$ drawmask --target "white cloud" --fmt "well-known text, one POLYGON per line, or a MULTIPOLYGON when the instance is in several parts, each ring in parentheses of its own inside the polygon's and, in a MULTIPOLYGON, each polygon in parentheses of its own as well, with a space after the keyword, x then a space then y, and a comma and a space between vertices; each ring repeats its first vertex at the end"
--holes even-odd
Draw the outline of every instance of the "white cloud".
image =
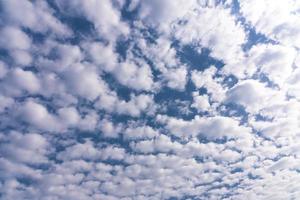
MULTIPOLYGON (((233 63, 242 58, 243 54, 241 47, 245 42, 246 38, 243 27, 238 23, 236 23, 236 19, 230 14, 230 10, 219 7, 214 7, 214 2, 203 2, 197 1, 180 2, 166 1, 162 2, 158 1, 143 1, 139 13, 141 19, 145 20, 147 24, 149 24, 166 33, 171 33, 184 44, 194 44, 209 48, 212 52, 212 56, 223 60, 227 63, 233 63), (211 22, 208 25, 207 21, 211 22)), ((228 4, 227 1, 224 5, 228 4)))
POLYGON ((149 66, 147 65, 146 65, 139 67, 135 64, 126 62, 127 63, 120 63, 115 69, 114 74, 118 81, 122 84, 128 87, 138 90, 151 90, 152 88, 153 83, 152 76, 152 72, 149 66))
POLYGON ((6 48, 9 50, 19 49, 20 50, 29 50, 31 46, 31 40, 27 35, 27 34, 17 27, 11 26, 6 26, 5 28, 4 26, 0 32, 0 44, 2 48, 6 48))
POLYGON ((18 65, 24 66, 28 65, 27 66, 31 64, 32 60, 32 58, 30 54, 26 51, 20 50, 15 50, 11 52, 11 55, 14 60, 14 62, 18 65))
POLYGON ((286 87, 284 88, 287 92, 288 95, 296 98, 299 99, 300 95, 300 91, 299 82, 300 78, 299 57, 299 52, 294 61, 294 68, 292 73, 291 74, 288 78, 286 82, 286 87))
POLYGON ((30 71, 24 71, 23 69, 19 68, 15 68, 8 72, 6 76, 3 80, 1 87, 0 87, 3 93, 8 95, 11 96, 19 96, 26 92, 30 94, 36 94, 40 91, 41 87, 40 81, 37 75, 36 74, 30 71))
POLYGON ((76 108, 72 107, 66 107, 58 110, 58 115, 63 124, 66 124, 68 126, 72 126, 77 125, 80 119, 80 116, 76 108))
POLYGON ((131 100, 127 102, 125 101, 120 101, 116 106, 116 111, 121 114, 129 114, 129 115, 137 117, 138 116, 142 113, 141 112, 145 111, 148 109, 150 110, 153 103, 153 96, 149 95, 142 94, 137 96, 132 96, 131 100))
POLYGON ((216 159, 219 161, 228 162, 234 162, 238 161, 241 157, 241 154, 235 151, 234 151, 227 149, 222 151, 218 154, 220 155, 216 155, 215 158, 216 159))
POLYGON ((42 32, 44 33, 50 30, 51 31, 58 35, 69 36, 71 33, 71 31, 57 19, 53 15, 53 11, 49 7, 46 2, 40 1, 34 2, 28 1, 24 1, 20 2, 16 0, 12 0, 10 1, 2 2, 3 14, 4 19, 9 23, 21 26, 32 29, 33 31, 42 32))
POLYGON ((23 71, 22 69, 18 68, 17 68, 13 70, 10 79, 11 77, 12 84, 15 84, 17 88, 18 87, 22 89, 24 89, 31 93, 35 93, 39 91, 40 87, 40 82, 36 75, 33 73, 29 71, 23 71))
POLYGON ((298 14, 300 6, 299 2, 292 0, 279 0, 275 2, 270 0, 263 1, 255 0, 243 0, 240 2, 241 12, 246 19, 246 20, 250 22, 253 27, 255 27, 256 31, 260 32, 264 34, 268 37, 281 43, 291 46, 299 47, 300 43, 299 36, 300 32, 299 25, 298 14))
POLYGON ((226 75, 232 74, 242 79, 249 78, 253 77, 253 75, 265 75, 271 81, 276 84, 281 88, 291 74, 293 70, 296 59, 296 52, 295 48, 283 45, 277 44, 258 44, 253 46, 247 53, 245 58, 239 62, 234 64, 229 65, 225 65, 222 70, 226 75))
POLYGON ((43 163, 48 162, 48 158, 46 156, 48 143, 46 139, 41 135, 34 133, 20 134, 22 133, 16 132, 12 132, 5 138, 3 138, 2 144, 0 149, 1 155, 13 161, 27 163, 43 163))
POLYGON ((74 65, 63 72, 63 75, 65 83, 69 90, 78 95, 88 99, 90 100, 94 100, 102 93, 106 90, 106 85, 98 74, 96 70, 87 66, 80 64, 76 64, 74 65))
POLYGON ((136 142, 132 142, 131 145, 131 146, 135 151, 145 153, 152 153, 159 152, 170 153, 179 149, 182 147, 179 143, 175 142, 172 142, 170 138, 167 136, 161 134, 157 137, 151 140, 144 140, 136 142))
POLYGON ((187 22, 182 25, 178 25, 172 30, 175 37, 185 44, 192 44, 207 48, 211 50, 211 55, 215 58, 223 60, 226 63, 234 63, 243 58, 243 52, 241 46, 246 42, 246 36, 243 28, 240 23, 236 23, 236 19, 230 14, 230 10, 219 7, 211 8, 203 8, 195 8, 195 10, 184 18, 182 19, 187 22))
POLYGON ((91 111, 85 115, 78 124, 79 125, 77 125, 80 130, 85 131, 95 131, 96 128, 98 124, 99 118, 98 114, 94 111, 91 111))
POLYGON ((121 125, 117 125, 113 124, 114 123, 109 120, 105 119, 100 122, 100 128, 103 133, 103 136, 107 138, 117 138, 119 135, 122 129, 121 125))
POLYGON ((83 46, 87 52, 88 54, 92 59, 95 64, 100 65, 101 69, 102 69, 107 72, 112 72, 116 66, 117 64, 117 57, 112 46, 110 45, 108 45, 106 46, 101 43, 95 42, 91 42, 93 43, 84 43, 83 46))
POLYGON ((106 110, 107 111, 113 113, 117 113, 123 115, 127 115, 131 116, 136 117, 140 116, 140 114, 146 112, 147 110, 150 115, 154 113, 153 112, 155 108, 154 104, 153 97, 152 95, 141 94, 136 96, 137 95, 131 95, 129 101, 122 100, 117 97, 115 93, 107 93, 100 96, 99 101, 97 101, 96 106, 97 108, 106 110))
POLYGON ((167 85, 168 87, 180 90, 184 90, 185 86, 187 82, 187 71, 186 67, 180 66, 182 67, 172 69, 168 69, 164 74, 163 76, 166 80, 167 81, 167 85))
POLYGON ((125 130, 123 134, 126 139, 134 140, 139 139, 151 139, 159 135, 160 134, 151 127, 149 126, 140 126, 138 127, 129 127, 125 130))
POLYGON ((146 63, 136 63, 129 61, 119 63, 117 60, 118 57, 115 51, 113 46, 109 45, 104 45, 100 43, 92 42, 94 43, 90 43, 82 44, 96 65, 99 65, 99 68, 105 72, 111 73, 117 80, 120 83, 125 86, 138 90, 144 90, 148 91, 152 89, 153 85, 153 77, 151 69, 146 63))
POLYGON ((61 127, 58 120, 51 114, 48 111, 44 106, 32 100, 29 100, 24 103, 20 109, 19 114, 21 118, 21 120, 26 122, 30 124, 34 128, 40 129, 46 131, 57 131, 61 129, 61 127))
POLYGON ((37 61, 38 65, 38 67, 43 69, 44 70, 54 71, 57 72, 61 72, 69 67, 73 64, 75 64, 79 63, 82 59, 82 53, 78 45, 62 44, 58 43, 51 40, 48 40, 39 48, 41 52, 40 51, 41 55, 37 61))
POLYGON ((247 137, 250 132, 249 128, 244 127, 239 125, 239 121, 233 119, 228 117, 220 117, 222 116, 214 117, 202 117, 196 116, 192 121, 187 121, 180 119, 172 118, 164 116, 158 116, 157 119, 158 121, 166 124, 166 128, 170 131, 170 133, 178 137, 182 138, 186 138, 200 136, 210 140, 221 139, 224 137, 231 138, 247 137))
POLYGON ((292 117, 280 118, 275 118, 272 122, 258 121, 250 121, 250 123, 256 131, 259 131, 261 135, 262 135, 267 138, 272 139, 276 139, 282 137, 290 138, 291 136, 294 137, 298 135, 299 135, 299 131, 298 131, 300 127, 299 124, 299 120, 296 116, 296 119, 293 115, 292 117))
POLYGON ((283 157, 269 168, 270 171, 283 170, 297 168, 299 167, 298 160, 293 157, 283 157))
POLYGON ((200 112, 209 111, 211 104, 210 106, 209 100, 209 96, 207 95, 199 95, 196 93, 197 94, 193 94, 193 104, 190 106, 197 109, 199 113, 200 112))
POLYGON ((167 1, 152 0, 148 0, 144 1, 140 1, 141 5, 141 9, 139 10, 139 14, 140 18, 144 20, 148 23, 153 26, 156 26, 162 31, 168 32, 170 28, 171 23, 182 17, 188 13, 190 9, 191 9, 196 5, 196 1, 191 0, 187 2, 182 0, 178 1, 167 0, 167 1))
POLYGON ((161 83, 156 82, 153 87, 160 87, 165 84, 166 86, 176 90, 184 90, 186 84, 188 80, 188 71, 187 67, 180 62, 175 48, 172 45, 171 41, 166 37, 162 36, 156 40, 156 44, 152 44, 148 41, 144 39, 138 39, 136 43, 137 43, 142 50, 144 55, 153 62, 153 67, 160 72, 161 72, 160 76, 163 82, 161 83))
POLYGON ((265 106, 275 101, 281 98, 276 95, 276 93, 273 89, 269 88, 264 84, 258 81, 254 80, 246 80, 239 83, 229 90, 226 95, 226 102, 230 102, 232 103, 239 104, 245 107, 247 111, 255 113, 265 106), (246 93, 244 92, 247 91, 246 93))
POLYGON ((285 81, 291 74, 293 69, 293 64, 295 57, 295 49, 287 47, 278 45, 259 45, 253 47, 250 51, 248 61, 249 62, 248 67, 252 66, 251 65, 262 73, 266 74, 270 79, 272 81, 281 86, 285 81))
MULTIPOLYGON (((36 170, 23 164, 14 162, 6 159, 5 158, 1 158, 0 161, 1 166, 1 170, 6 172, 4 173, 6 173, 4 177, 7 178, 7 181, 18 178, 23 177, 27 177, 34 180, 40 179, 42 177, 41 172, 40 170, 36 170)), ((16 189, 12 191, 18 191, 19 188, 16 189)))
POLYGON ((175 68, 177 67, 181 64, 178 59, 176 55, 176 50, 172 45, 172 41, 165 37, 162 36, 158 38, 157 39, 155 44, 148 43, 150 42, 145 39, 138 39, 137 42, 136 42, 143 51, 143 52, 153 63, 155 68, 164 73, 167 73, 168 68, 175 68))
POLYGON ((99 36, 104 36, 105 39, 114 40, 121 34, 128 34, 129 30, 126 24, 120 20, 120 15, 121 15, 120 11, 113 6, 111 1, 107 0, 101 1, 79 1, 81 0, 70 1, 56 0, 56 2, 62 12, 66 12, 71 15, 75 15, 84 16, 88 20, 93 23, 95 29, 99 32, 99 36))
POLYGON ((212 100, 216 102, 219 102, 223 100, 225 96, 225 89, 219 82, 221 81, 213 77, 217 74, 216 73, 217 69, 213 66, 212 66, 202 71, 193 70, 192 73, 191 78, 197 89, 198 88, 202 88, 200 87, 206 88, 208 93, 211 97, 212 100))
POLYGON ((100 152, 94 147, 92 142, 88 141, 84 143, 79 143, 71 146, 66 149, 62 152, 60 152, 57 156, 58 159, 63 160, 67 160, 82 159, 91 160, 96 159, 100 156, 100 152))

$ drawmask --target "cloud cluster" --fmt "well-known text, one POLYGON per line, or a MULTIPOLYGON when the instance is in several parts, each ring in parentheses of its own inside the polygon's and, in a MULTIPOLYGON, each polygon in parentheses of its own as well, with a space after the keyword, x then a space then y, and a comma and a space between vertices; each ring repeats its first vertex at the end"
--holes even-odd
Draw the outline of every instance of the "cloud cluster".
POLYGON ((10 0, 0 2, 0 199, 11 200, 27 199, 38 200, 85 200, 94 199, 121 200, 135 199, 139 200, 178 199, 295 199, 299 198, 300 178, 299 172, 300 154, 300 54, 299 3, 295 0, 282 1, 260 0, 215 0, 166 1, 152 0, 95 0, 91 1, 77 0, 72 1, 62 0, 49 1, 10 0))

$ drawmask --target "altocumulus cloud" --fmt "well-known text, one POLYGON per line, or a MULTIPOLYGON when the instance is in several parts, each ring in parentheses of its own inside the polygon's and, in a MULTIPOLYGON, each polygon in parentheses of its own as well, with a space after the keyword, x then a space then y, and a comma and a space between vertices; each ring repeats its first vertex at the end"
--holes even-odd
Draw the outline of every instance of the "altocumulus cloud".
POLYGON ((300 4, 297 0, 94 0, 0 0, 0 200, 127 200, 194 199, 221 200, 299 199, 300 195, 300 27, 300 4))

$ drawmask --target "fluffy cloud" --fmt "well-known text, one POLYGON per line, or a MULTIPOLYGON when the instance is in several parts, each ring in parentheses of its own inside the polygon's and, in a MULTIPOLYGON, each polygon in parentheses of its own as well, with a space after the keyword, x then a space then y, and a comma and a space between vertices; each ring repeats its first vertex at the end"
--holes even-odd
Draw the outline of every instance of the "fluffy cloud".
POLYGON ((121 132, 122 128, 121 125, 117 125, 113 124, 114 123, 107 119, 105 119, 100 122, 101 126, 100 129, 102 132, 104 137, 109 138, 116 138, 120 135, 117 135, 121 132))
POLYGON ((62 24, 53 14, 54 11, 44 2, 42 1, 33 2, 29 1, 24 1, 20 2, 16 0, 11 0, 13 1, 1 2, 3 10, 2 17, 9 23, 29 28, 37 32, 42 32, 44 33, 48 31, 53 31, 56 35, 70 36, 71 32, 66 25, 62 24))
POLYGON ((39 163, 43 163, 48 162, 48 158, 46 157, 48 145, 46 138, 39 134, 33 133, 22 134, 18 132, 12 132, 5 138, 1 138, 2 140, 1 150, 1 155, 11 160, 24 163, 32 163, 30 164, 39 163))
POLYGON ((150 139, 155 137, 159 135, 160 134, 151 127, 149 126, 142 126, 140 127, 131 127, 127 128, 124 132, 124 137, 127 139, 133 140, 138 139, 150 139))
POLYGON ((174 69, 170 69, 165 73, 164 78, 165 78, 167 82, 167 86, 171 88, 174 88, 180 90, 184 90, 187 80, 187 71, 185 67, 181 67, 174 69))
POLYGON ((116 68, 114 73, 116 77, 120 83, 134 89, 139 90, 150 90, 152 87, 153 82, 151 69, 146 65, 139 67, 135 65, 137 64, 131 63, 120 63, 116 68))
POLYGON ((226 100, 224 101, 239 104, 243 106, 250 112, 256 112, 262 108, 266 106, 277 99, 280 99, 280 96, 276 95, 276 91, 272 90, 274 89, 269 88, 264 84, 258 81, 254 80, 246 80, 239 83, 229 90, 226 95, 226 100))
POLYGON ((121 33, 126 34, 129 32, 127 25, 121 21, 120 16, 121 15, 120 11, 116 9, 113 5, 111 1, 107 0, 103 1, 91 1, 87 2, 78 0, 70 2, 62 0, 55 0, 56 3, 62 12, 66 12, 70 15, 80 16, 85 18, 93 24, 95 28, 99 33, 100 36, 104 36, 106 40, 107 39, 111 40, 115 40, 117 36, 121 33))
POLYGON ((185 44, 191 43, 201 47, 205 47, 211 50, 211 55, 216 58, 221 59, 226 63, 233 63, 237 61, 243 57, 243 52, 241 48, 243 43, 245 43, 246 37, 244 30, 241 24, 237 23, 234 17, 230 15, 230 11, 226 9, 221 9, 220 7, 212 8, 203 8, 198 8, 194 8, 196 9, 182 20, 187 21, 181 25, 176 25, 173 31, 176 38, 185 44))
POLYGON ((2 48, 6 48, 10 50, 15 49, 26 50, 30 49, 31 45, 31 40, 26 33, 25 33, 20 29, 18 27, 12 26, 6 26, 0 31, 1 37, 0 43, 2 47, 2 48))
POLYGON ((249 129, 239 125, 239 121, 226 117, 211 117, 201 118, 197 115, 192 121, 185 121, 181 119, 171 118, 164 116, 158 116, 157 121, 161 122, 166 124, 166 128, 170 131, 170 133, 178 137, 185 138, 193 137, 198 136, 203 137, 210 140, 221 139, 224 137, 230 138, 245 137, 249 134, 249 129))
POLYGON ((112 46, 104 46, 103 44, 94 42, 95 43, 87 43, 83 45, 89 55, 93 60, 95 64, 99 65, 101 69, 105 72, 110 73, 116 78, 119 83, 128 87, 138 90, 144 90, 148 91, 152 89, 153 83, 153 77, 152 72, 149 66, 145 63, 137 64, 139 63, 134 63, 129 61, 125 62, 121 62, 121 63, 117 61, 118 55, 112 46))
POLYGON ((195 70, 192 71, 192 75, 191 78, 197 89, 198 88, 203 88, 207 89, 208 94, 210 94, 212 100, 216 102, 222 101, 223 100, 225 95, 224 92, 225 90, 218 79, 214 78, 214 77, 216 74, 217 69, 213 66, 211 66, 203 71, 203 72, 195 70))
POLYGON ((73 91, 73 93, 91 100, 95 100, 100 94, 104 92, 106 85, 102 80, 94 69, 80 64, 76 64, 71 67, 64 72, 63 73, 63 78, 69 90, 73 91))
POLYGON ((192 105, 190 106, 196 108, 199 112, 208 111, 210 108, 209 98, 208 95, 200 95, 194 94, 193 99, 194 101, 192 105))
POLYGON ((38 91, 40 89, 40 85, 39 80, 34 73, 33 73, 29 71, 23 71, 22 69, 18 68, 16 68, 16 69, 12 71, 11 79, 13 83, 11 83, 17 85, 15 86, 26 90, 29 92, 33 93, 38 91))
POLYGON ((117 56, 112 46, 110 45, 108 45, 106 46, 101 43, 95 42, 91 42, 93 43, 85 43, 82 45, 83 47, 87 52, 87 53, 91 58, 95 64, 100 65, 103 70, 107 72, 111 72, 115 69, 117 62, 117 56))
POLYGON ((260 32, 273 39, 281 43, 291 46, 299 47, 300 43, 299 38, 300 31, 299 26, 299 22, 297 14, 300 5, 299 2, 293 0, 283 1, 278 1, 274 2, 269 0, 265 1, 257 1, 241 0, 240 3, 241 11, 243 15, 255 28, 259 32, 260 32))
POLYGON ((294 61, 296 58, 296 52, 294 48, 283 45, 267 44, 259 44, 252 47, 247 53, 247 57, 239 62, 232 65, 226 65, 223 70, 226 74, 232 74, 240 78, 251 77, 256 74, 265 75, 272 82, 280 87, 282 87, 292 73, 294 66, 294 61))
POLYGON ((48 111, 44 106, 32 100, 28 100, 20 109, 20 114, 21 119, 30 124, 33 128, 37 128, 46 131, 57 131, 61 128, 60 125, 59 121, 51 114, 48 111))
POLYGON ((192 1, 185 2, 183 1, 179 1, 175 2, 170 0, 166 1, 162 1, 156 0, 153 1, 147 0, 145 1, 140 1, 141 6, 140 4, 141 9, 139 11, 139 17, 144 20, 148 23, 153 26, 156 26, 163 31, 169 31, 171 23, 182 17, 188 13, 196 4, 196 2, 192 0, 192 1))
MULTIPOLYGON (((202 2, 198 1, 178 2, 168 1, 164 2, 156 1, 141 1, 139 17, 144 20, 149 24, 166 33, 173 35, 184 44, 194 44, 198 46, 202 46, 208 48, 212 51, 212 56, 219 58, 229 63, 235 62, 243 57, 243 52, 241 48, 242 44, 245 42, 246 36, 242 26, 236 22, 235 18, 230 14, 230 10, 219 7, 213 2, 202 2), (208 5, 211 5, 211 8, 207 8, 208 5), (206 23, 208 20, 210 23, 206 23)), ((226 5, 228 1, 223 4, 226 5)))
POLYGON ((105 94, 101 96, 99 100, 96 104, 97 108, 103 109, 109 112, 115 112, 122 115, 127 115, 135 117, 139 116, 142 113, 148 110, 150 115, 155 107, 153 104, 153 96, 151 95, 141 94, 137 96, 133 95, 131 95, 131 97, 129 101, 121 100, 113 93, 114 94, 105 94))

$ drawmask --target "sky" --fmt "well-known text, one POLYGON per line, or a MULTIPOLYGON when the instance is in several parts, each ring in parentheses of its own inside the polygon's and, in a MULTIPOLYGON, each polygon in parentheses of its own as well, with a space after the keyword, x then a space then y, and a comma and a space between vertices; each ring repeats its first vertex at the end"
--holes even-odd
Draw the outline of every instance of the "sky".
POLYGON ((7 200, 243 200, 285 200, 300 200, 300 0, 63 0, 0 0, 0 199, 7 200))

